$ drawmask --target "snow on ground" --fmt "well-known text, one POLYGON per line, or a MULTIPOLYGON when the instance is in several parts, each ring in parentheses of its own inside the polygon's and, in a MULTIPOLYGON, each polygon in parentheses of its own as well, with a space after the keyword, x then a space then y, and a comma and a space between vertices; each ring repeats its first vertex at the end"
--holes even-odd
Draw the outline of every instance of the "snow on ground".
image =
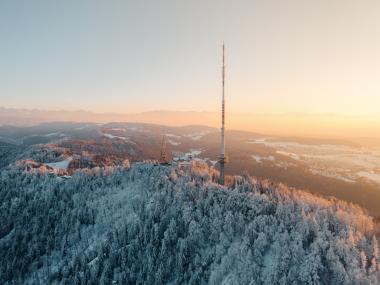
POLYGON ((199 155, 203 152, 203 150, 197 149, 191 149, 189 153, 187 153, 187 155, 191 155, 191 156, 195 157, 199 155))
POLYGON ((202 137, 202 135, 185 135, 185 137, 188 137, 195 141, 198 140, 200 140, 202 137))
POLYGON ((59 132, 54 132, 52 133, 46 134, 45 136, 47 137, 56 136, 60 134, 59 132))
POLYGON ((72 160, 72 157, 68 157, 68 158, 64 160, 59 162, 49 163, 44 163, 47 165, 55 169, 67 169, 69 165, 69 164, 72 160))
POLYGON ((300 160, 300 156, 298 154, 284 151, 280 151, 278 150, 275 152, 281 155, 287 156, 295 160, 300 160))
MULTIPOLYGON (((380 147, 376 148, 361 148, 344 145, 324 144, 316 144, 312 145, 299 143, 290 141, 282 141, 264 137, 251 140, 248 142, 254 144, 261 144, 273 149, 273 152, 282 155, 289 157, 295 161, 299 161, 308 166, 309 170, 316 175, 320 175, 341 180, 352 183, 358 178, 361 177, 380 184, 380 175, 372 170, 380 167, 380 147)), ((262 162, 263 157, 256 155, 252 156, 258 163, 262 162)))
POLYGON ((361 171, 356 174, 360 177, 362 177, 372 181, 380 184, 380 174, 375 173, 372 171, 361 171))
POLYGON ((341 174, 338 173, 330 170, 312 169, 310 169, 311 173, 315 175, 319 175, 327 177, 332 178, 338 179, 349 183, 353 183, 356 181, 352 179, 341 175, 341 174))
MULTIPOLYGON (((200 149, 190 149, 190 151, 186 153, 183 153, 179 152, 180 153, 173 154, 173 160, 176 161, 189 161, 195 159, 197 159, 199 155, 204 151, 200 149)), ((204 161, 208 159, 202 159, 204 161)))
POLYGON ((268 140, 271 138, 257 138, 259 139, 250 140, 249 143, 258 144, 263 144, 266 146, 275 148, 280 149, 296 149, 300 151, 300 152, 305 151, 308 153, 315 153, 313 152, 321 153, 325 152, 329 153, 333 150, 343 151, 348 152, 346 151, 352 152, 353 148, 348 146, 341 145, 325 144, 304 144, 296 142, 288 141, 280 141, 268 140))
POLYGON ((206 135, 210 133, 209 131, 205 131, 203 132, 188 134, 184 135, 184 136, 189 138, 195 141, 199 140, 205 136, 206 135))
POLYGON ((350 169, 357 168, 372 169, 380 166, 380 148, 376 149, 356 148, 343 145, 323 144, 311 145, 285 141, 270 141, 266 138, 261 138, 249 141, 249 143, 262 144, 268 147, 274 148, 275 150, 284 152, 288 154, 292 153, 297 155, 302 160, 314 161, 316 160, 325 161, 336 166, 345 165, 350 169))
POLYGON ((125 131, 125 128, 112 128, 109 130, 118 131, 125 131))
POLYGON ((252 157, 257 163, 261 163, 262 159, 263 158, 259 155, 252 155, 252 157))
POLYGON ((177 142, 173 140, 169 139, 168 138, 167 142, 172 145, 177 146, 181 144, 180 142, 177 142))
POLYGON ((135 131, 139 131, 139 128, 135 126, 129 126, 128 125, 127 130, 135 131))
POLYGON ((117 136, 107 133, 103 133, 103 137, 104 136, 111 139, 116 138, 124 140, 128 140, 128 138, 121 136, 117 136))
POLYGON ((169 137, 179 139, 182 137, 179 135, 171 134, 169 133, 164 135, 167 137, 169 137))
POLYGON ((261 163, 264 160, 274 161, 275 159, 275 157, 271 155, 267 156, 268 157, 257 155, 253 155, 251 156, 257 163, 261 163))
POLYGON ((265 144, 270 137, 266 138, 267 137, 263 137, 261 138, 252 139, 248 142, 251 143, 261 143, 265 144))

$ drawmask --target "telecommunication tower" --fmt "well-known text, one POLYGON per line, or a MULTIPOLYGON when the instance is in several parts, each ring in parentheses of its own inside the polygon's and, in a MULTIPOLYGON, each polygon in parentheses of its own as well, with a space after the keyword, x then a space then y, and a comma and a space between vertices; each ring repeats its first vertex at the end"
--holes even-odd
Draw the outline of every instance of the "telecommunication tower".
POLYGON ((220 166, 220 184, 223 185, 225 184, 225 164, 227 160, 225 152, 225 46, 223 42, 222 53, 222 114, 221 135, 221 151, 219 160, 220 166))

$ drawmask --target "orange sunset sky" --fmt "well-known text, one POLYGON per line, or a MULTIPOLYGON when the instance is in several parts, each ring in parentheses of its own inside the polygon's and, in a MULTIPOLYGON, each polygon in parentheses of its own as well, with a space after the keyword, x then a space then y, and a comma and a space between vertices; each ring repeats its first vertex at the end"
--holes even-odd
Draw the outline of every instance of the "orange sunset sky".
MULTIPOLYGON (((218 112, 220 108, 221 84, 221 43, 225 41, 227 50, 227 79, 226 86, 227 110, 232 114, 229 118, 229 127, 279 134, 318 136, 376 136, 380 128, 380 23, 378 19, 380 2, 375 0, 337 0, 305 1, 301 0, 235 1, 168 1, 68 1, 56 2, 35 0, 37 1, 5 1, 0 4, 0 63, 0 105, 4 107, 51 110, 84 110, 100 113, 136 113, 157 110, 218 112)), ((218 125, 218 117, 205 118, 204 124, 218 125)), ((168 123, 182 121, 174 116, 168 123)))

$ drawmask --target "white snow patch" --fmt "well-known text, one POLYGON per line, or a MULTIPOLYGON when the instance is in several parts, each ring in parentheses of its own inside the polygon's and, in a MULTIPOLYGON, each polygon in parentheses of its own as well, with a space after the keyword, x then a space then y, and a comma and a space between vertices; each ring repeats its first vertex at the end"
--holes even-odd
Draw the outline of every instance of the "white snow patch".
POLYGON ((172 160, 181 161, 188 161, 194 159, 195 159, 204 151, 197 149, 191 149, 190 151, 181 155, 177 156, 172 160))
POLYGON ((311 173, 315 175, 319 175, 331 178, 333 178, 344 181, 349 183, 353 183, 356 181, 348 177, 343 176, 338 173, 334 171, 328 170, 324 169, 326 170, 314 169, 310 169, 311 173))
POLYGON ((128 125, 127 130, 135 131, 139 131, 139 128, 135 126, 129 126, 128 125))
POLYGON ((125 128, 112 128, 109 130, 118 131, 125 131, 125 128))
POLYGON ((117 136, 107 133, 103 133, 104 136, 108 138, 112 139, 116 138, 124 140, 128 140, 128 138, 121 136, 117 136))
POLYGON ((269 137, 270 138, 264 137, 262 138, 258 138, 249 140, 249 143, 264 143, 269 139, 271 138, 269 137))
POLYGON ((197 141, 195 140, 199 140, 204 136, 198 135, 194 135, 196 136, 192 135, 184 135, 187 137, 192 138, 190 139, 197 141))
MULTIPOLYGON (((248 143, 261 144, 274 149, 275 152, 290 158, 296 161, 302 161, 309 169, 314 174, 339 179, 348 182, 353 182, 360 178, 364 178, 368 180, 380 184, 380 172, 375 170, 380 168, 380 147, 374 147, 370 148, 362 147, 354 147, 345 145, 331 144, 303 144, 298 142, 273 140, 268 138, 249 139, 248 143)), ((282 166, 285 168, 290 165, 283 164, 282 166)))
POLYGON ((67 169, 69 165, 69 164, 72 160, 72 157, 68 157, 68 158, 64 160, 59 162, 49 163, 44 163, 47 165, 55 169, 67 169))
POLYGON ((380 174, 375 173, 372 171, 361 171, 357 173, 358 176, 368 179, 377 183, 380 183, 380 174))
POLYGON ((50 133, 45 135, 46 137, 55 136, 61 134, 58 132, 52 132, 54 133, 50 133))
POLYGON ((177 146, 181 144, 180 142, 177 142, 173 140, 169 139, 168 138, 167 142, 172 145, 177 146))
POLYGON ((191 149, 189 153, 186 153, 192 155, 194 157, 200 155, 203 151, 204 150, 195 149, 191 149))
POLYGON ((203 132, 188 134, 184 135, 184 136, 189 138, 195 141, 199 140, 206 135, 210 133, 209 131, 205 131, 203 132))
POLYGON ((267 156, 267 157, 265 156, 255 155, 250 156, 258 163, 264 162, 262 161, 265 160, 274 161, 275 159, 275 157, 271 155, 267 156))
POLYGON ((262 159, 263 158, 259 155, 252 155, 252 157, 257 163, 261 163, 262 159))
POLYGON ((167 133, 169 134, 165 134, 165 136, 173 138, 180 139, 181 137, 182 136, 178 135, 167 133))

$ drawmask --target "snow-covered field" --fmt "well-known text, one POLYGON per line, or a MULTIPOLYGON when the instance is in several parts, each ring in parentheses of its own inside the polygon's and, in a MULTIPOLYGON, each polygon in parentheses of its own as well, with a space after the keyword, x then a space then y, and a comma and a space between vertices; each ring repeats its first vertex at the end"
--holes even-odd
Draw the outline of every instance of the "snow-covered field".
POLYGON ((169 133, 165 134, 165 136, 171 138, 175 139, 188 138, 194 141, 197 141, 204 137, 206 135, 210 133, 209 131, 204 131, 202 132, 192 133, 180 135, 177 135, 169 133))
POLYGON ((289 152, 288 152, 280 150, 277 150, 276 153, 282 155, 287 156, 295 160, 300 160, 301 158, 299 157, 301 156, 295 153, 289 152))
POLYGON ((373 181, 380 184, 380 174, 376 173, 375 173, 372 171, 368 172, 364 171, 361 171, 357 173, 358 176, 359 174, 359 176, 373 181))
POLYGON ((168 139, 167 142, 172 145, 175 146, 177 146, 181 144, 181 143, 171 139, 168 139))
POLYGON ((72 157, 68 157, 68 158, 62 161, 51 163, 47 163, 45 164, 55 169, 64 169, 66 170, 68 168, 69 164, 72 160, 72 157))
MULTIPOLYGON (((380 169, 380 148, 375 148, 353 147, 344 145, 326 144, 303 144, 296 142, 274 140, 270 138, 260 138, 249 141, 249 143, 256 144, 261 144, 272 149, 277 159, 278 155, 288 157, 297 163, 301 163, 309 168, 310 172, 316 175, 321 175, 327 177, 334 178, 348 182, 354 182, 360 179, 365 179, 372 182, 380 184, 380 173, 375 170, 380 169)), ((258 162, 262 162, 262 157, 258 156, 252 157, 258 162)))
POLYGON ((103 133, 104 136, 111 139, 116 138, 124 140, 128 140, 128 138, 121 136, 117 136, 107 133, 103 133))
POLYGON ((167 137, 172 137, 170 138, 180 139, 181 137, 182 136, 178 135, 168 133, 164 135, 167 137))
POLYGON ((207 131, 203 131, 205 132, 193 133, 184 135, 184 136, 189 138, 195 141, 197 141, 204 137, 206 135, 210 133, 207 131))
POLYGON ((271 155, 267 156, 268 157, 264 156, 256 155, 252 155, 252 158, 258 163, 260 163, 264 161, 265 160, 274 161, 275 159, 275 157, 271 155))

